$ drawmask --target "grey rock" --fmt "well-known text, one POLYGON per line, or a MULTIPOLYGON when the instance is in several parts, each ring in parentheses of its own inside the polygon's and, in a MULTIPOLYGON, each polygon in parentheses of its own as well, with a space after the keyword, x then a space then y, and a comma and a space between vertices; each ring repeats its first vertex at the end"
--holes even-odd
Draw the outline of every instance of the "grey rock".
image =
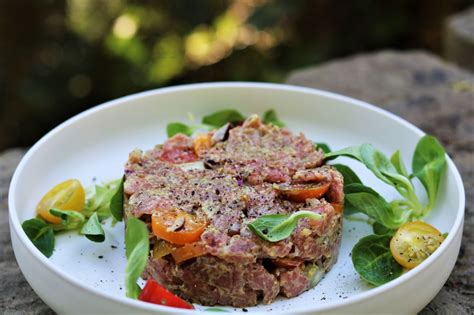
POLYGON ((25 149, 11 149, 0 154, 0 283, 0 312, 6 314, 55 314, 35 293, 26 281, 21 272, 15 259, 11 244, 9 232, 7 199, 9 184, 15 168, 26 151, 25 149))
POLYGON ((448 18, 446 23, 443 41, 445 57, 449 60, 474 72, 474 5, 472 7, 462 12, 448 18))
POLYGON ((464 233, 460 253, 455 267, 445 286, 435 298, 421 313, 426 314, 473 314, 474 308, 474 212, 474 75, 442 60, 435 56, 419 51, 405 52, 384 51, 376 53, 366 54, 333 61, 318 66, 292 72, 286 83, 331 91, 363 100, 393 112, 440 139, 460 171, 464 182, 466 193, 466 207, 464 233))

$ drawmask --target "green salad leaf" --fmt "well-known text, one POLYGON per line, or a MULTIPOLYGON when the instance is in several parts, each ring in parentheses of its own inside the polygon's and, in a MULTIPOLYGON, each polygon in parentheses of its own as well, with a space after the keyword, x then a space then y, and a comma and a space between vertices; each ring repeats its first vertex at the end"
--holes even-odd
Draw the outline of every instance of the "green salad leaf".
POLYGON ((105 239, 105 233, 101 224, 98 217, 97 212, 94 212, 88 220, 84 225, 81 230, 80 233, 90 240, 94 242, 103 242, 105 239))
POLYGON ((349 167, 345 165, 341 164, 333 164, 332 166, 336 168, 343 176, 344 180, 344 186, 356 183, 358 184, 362 184, 362 182, 354 171, 349 167))
POLYGON ((363 145, 349 147, 341 150, 328 153, 325 155, 326 159, 331 158, 335 158, 339 156, 344 156, 352 158, 362 163, 377 177, 381 180, 390 185, 394 185, 394 180, 392 180, 392 177, 397 177, 398 174, 395 167, 394 167, 389 159, 380 151, 374 148, 374 146, 370 144, 361 144, 363 145))
POLYGON ((123 213, 124 209, 123 210, 124 198, 124 186, 125 176, 123 176, 120 181, 116 186, 116 189, 113 195, 110 200, 110 211, 115 220, 120 221, 122 221, 123 217, 123 213))
POLYGON ((409 178, 409 175, 404 164, 401 156, 401 152, 398 150, 391 156, 390 160, 393 165, 399 174, 407 178, 409 178))
POLYGON ((281 127, 285 127, 285 125, 278 117, 275 111, 276 110, 270 109, 264 113, 262 121, 266 124, 272 124, 275 126, 281 127))
POLYGON ((345 165, 339 164, 333 164, 332 166, 334 167, 340 172, 344 179, 344 191, 345 195, 344 202, 344 216, 348 216, 361 211, 356 207, 352 204, 350 202, 346 197, 349 192, 347 190, 347 186, 354 183, 358 184, 362 184, 361 180, 359 178, 351 168, 345 165))
POLYGON ((375 149, 372 145, 364 145, 366 146, 361 146, 360 151, 361 160, 365 166, 371 170, 374 175, 386 183, 392 186, 393 182, 385 174, 390 174, 397 175, 396 169, 391 163, 389 159, 380 151, 375 149))
POLYGON ((216 127, 218 128, 223 126, 227 123, 230 123, 234 125, 238 124, 244 121, 245 117, 239 112, 235 110, 231 109, 227 109, 212 113, 203 117, 202 122, 204 124, 216 127))
POLYGON ((245 117, 237 111, 232 109, 227 109, 225 110, 217 111, 208 115, 203 117, 202 124, 197 124, 187 125, 183 123, 179 122, 175 122, 167 124, 167 134, 169 138, 179 133, 189 136, 192 136, 194 132, 201 130, 204 131, 210 131, 223 126, 228 123, 234 124, 238 124, 244 121, 245 117))
POLYGON ((38 250, 42 253, 47 257, 51 256, 54 250, 55 242, 54 232, 51 226, 44 221, 38 218, 34 218, 25 221, 21 224, 24 231, 28 237, 38 250))
POLYGON ((373 228, 374 234, 381 235, 387 235, 387 234, 392 236, 395 234, 396 230, 397 229, 390 229, 385 226, 382 224, 376 221, 375 221, 372 226, 373 228))
POLYGON ((362 147, 372 147, 372 145, 370 144, 362 144, 362 145, 347 147, 343 149, 331 152, 326 153, 325 155, 325 159, 327 160, 331 160, 336 158, 340 156, 344 156, 355 159, 361 162, 362 162, 361 151, 362 147))
POLYGON ((437 139, 428 135, 422 138, 418 143, 415 150, 412 162, 412 167, 413 173, 422 183, 427 193, 429 202, 423 214, 431 210, 434 206, 436 202, 441 177, 446 168, 446 164, 445 151, 437 139))
POLYGON ((134 218, 130 218, 127 222, 125 237, 127 263, 125 273, 125 277, 126 295, 131 298, 137 299, 142 289, 137 285, 137 280, 142 274, 147 262, 150 248, 149 243, 149 232, 145 223, 138 219, 134 218))
POLYGON ((356 270, 363 279, 376 286, 386 283, 400 276, 403 269, 395 260, 392 255, 390 249, 390 245, 391 235, 369 235, 359 240, 352 250, 352 258, 353 264, 356 270))
POLYGON ((183 123, 177 122, 172 122, 174 123, 169 123, 167 126, 167 136, 170 138, 179 133, 189 136, 191 136, 194 131, 195 130, 191 127, 183 123))
POLYGON ((331 150, 328 144, 324 143, 315 143, 317 149, 320 149, 326 154, 331 152, 331 150))
POLYGON ((412 216, 419 217, 423 211, 423 206, 420 202, 415 192, 415 189, 409 177, 404 166, 399 152, 395 152, 390 160, 380 151, 376 149, 370 144, 361 144, 363 145, 350 147, 337 151, 326 154, 327 158, 335 158, 339 156, 346 156, 354 159, 365 165, 376 177, 397 190, 399 194, 406 199, 401 202, 390 203, 395 212, 401 213, 405 210, 410 209, 412 216), (395 166, 392 161, 396 164, 395 166))
MULTIPOLYGON (((86 217, 90 217, 95 211, 97 213, 99 221, 102 221, 108 218, 112 215, 111 203, 114 196, 118 194, 120 189, 124 189, 120 186, 123 186, 122 179, 116 180, 111 181, 102 185, 96 185, 92 188, 87 189, 87 197, 86 204, 82 212, 86 217)), ((117 213, 118 213, 118 209, 114 209, 117 213)))
POLYGON ((389 228, 396 228, 410 219, 411 212, 407 211, 403 213, 399 213, 395 212, 387 201, 375 191, 369 187, 354 182, 353 184, 347 185, 344 190, 346 192, 345 199, 356 209, 376 221, 389 228))
POLYGON ((299 219, 306 218, 319 220, 323 217, 319 214, 311 211, 300 210, 290 215, 279 214, 263 215, 248 224, 249 229, 261 238, 270 242, 277 242, 289 237, 296 227, 299 219))
POLYGON ((82 226, 86 220, 84 215, 78 211, 68 210, 63 210, 55 208, 50 209, 50 213, 55 216, 61 218, 61 223, 59 224, 52 225, 52 228, 57 231, 62 230, 71 230, 76 229, 82 226))

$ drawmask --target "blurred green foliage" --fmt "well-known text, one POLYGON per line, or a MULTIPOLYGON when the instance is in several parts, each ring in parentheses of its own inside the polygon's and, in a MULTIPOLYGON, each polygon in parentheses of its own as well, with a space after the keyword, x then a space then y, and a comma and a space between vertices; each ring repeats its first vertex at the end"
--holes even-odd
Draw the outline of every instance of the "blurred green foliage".
POLYGON ((0 150, 12 146, 28 146, 61 121, 89 107, 120 96, 148 89, 169 85, 197 82, 239 80, 281 82, 290 70, 319 63, 332 58, 384 48, 405 49, 425 49, 436 52, 440 51, 442 26, 446 16, 469 5, 473 1, 465 0, 442 1, 412 0, 386 1, 364 0, 351 1, 309 0, 266 1, 262 0, 164 0, 160 1, 144 0, 1 0, 0 5, 0 150))

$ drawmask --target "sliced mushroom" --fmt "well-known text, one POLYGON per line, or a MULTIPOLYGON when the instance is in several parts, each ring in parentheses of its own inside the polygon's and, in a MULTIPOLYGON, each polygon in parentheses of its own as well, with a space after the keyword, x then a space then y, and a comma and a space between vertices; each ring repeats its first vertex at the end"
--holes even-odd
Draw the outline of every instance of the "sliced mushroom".
POLYGON ((228 138, 230 129, 232 127, 230 123, 228 123, 226 124, 217 130, 215 132, 211 139, 212 145, 217 144, 215 143, 226 141, 228 138))
POLYGON ((205 168, 210 169, 214 169, 219 166, 218 165, 219 163, 212 159, 206 159, 204 162, 204 164, 205 168))
POLYGON ((185 217, 183 216, 178 216, 174 221, 172 225, 167 228, 168 233, 169 232, 173 232, 176 231, 182 227, 184 225, 185 221, 185 217))
POLYGON ((240 223, 239 222, 235 222, 229 227, 228 231, 228 235, 231 236, 238 235, 240 233, 241 227, 240 223))

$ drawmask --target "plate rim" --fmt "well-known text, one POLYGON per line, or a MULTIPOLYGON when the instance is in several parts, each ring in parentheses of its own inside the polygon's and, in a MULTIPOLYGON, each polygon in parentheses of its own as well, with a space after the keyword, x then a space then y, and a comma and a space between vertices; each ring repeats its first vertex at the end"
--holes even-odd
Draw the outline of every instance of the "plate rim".
MULTIPOLYGON (((8 207, 11 232, 15 232, 19 239, 35 258, 39 260, 44 266, 70 284, 76 287, 117 303, 124 304, 128 306, 154 312, 165 311, 178 314, 184 312, 179 309, 147 303, 127 298, 126 296, 118 296, 103 292, 96 288, 86 285, 60 269, 56 268, 29 240, 21 227, 21 223, 17 215, 15 198, 18 179, 25 165, 40 147, 47 141, 63 129, 93 114, 119 105, 124 102, 148 96, 194 90, 239 88, 256 89, 279 90, 317 95, 343 101, 355 106, 384 115, 410 129, 421 137, 426 134, 422 130, 406 120, 384 109, 363 101, 354 98, 331 92, 317 89, 286 84, 236 81, 238 82, 214 82, 187 84, 154 89, 136 93, 105 102, 84 111, 66 120, 47 133, 31 147, 23 157, 15 170, 9 187, 8 200, 8 207)), ((337 307, 343 307, 366 300, 390 290, 422 272, 433 262, 439 258, 453 242, 456 234, 463 225, 465 206, 465 190, 461 176, 456 166, 450 157, 446 154, 448 167, 453 173, 454 179, 459 188, 457 197, 459 204, 455 220, 448 236, 437 251, 416 268, 385 284, 357 294, 341 301, 333 301, 307 308, 298 308, 291 312, 318 311, 327 311, 337 307)), ((257 314, 261 311, 255 312, 251 311, 247 314, 257 314)))

